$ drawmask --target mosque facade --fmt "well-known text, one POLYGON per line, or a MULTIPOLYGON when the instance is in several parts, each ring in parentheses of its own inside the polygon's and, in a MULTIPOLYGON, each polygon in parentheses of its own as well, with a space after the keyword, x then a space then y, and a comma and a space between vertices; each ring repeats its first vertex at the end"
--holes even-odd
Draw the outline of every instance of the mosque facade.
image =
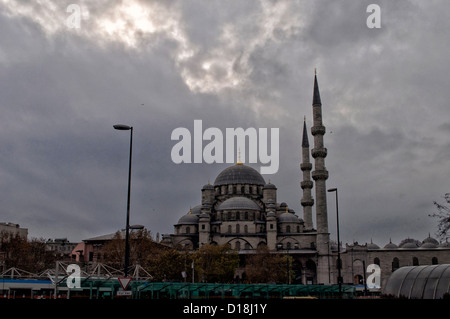
MULTIPOLYGON (((325 164, 327 153, 324 143, 325 127, 322 121, 322 106, 317 78, 315 74, 313 93, 313 125, 310 132, 313 137, 313 146, 310 150, 306 118, 303 124, 301 173, 303 178, 300 184, 302 192, 301 204, 303 209, 302 217, 297 216, 296 212, 285 203, 277 200, 277 187, 264 179, 258 171, 240 161, 219 173, 213 184, 208 183, 201 188, 201 204, 191 208, 174 226, 174 233, 164 235, 161 243, 182 250, 195 250, 206 244, 228 244, 243 256, 254 254, 259 247, 266 246, 273 254, 289 254, 292 258, 291 270, 294 274, 291 283, 306 284, 338 284, 338 251, 336 242, 331 241, 328 229, 326 182, 328 175, 325 164), (313 225, 313 208, 316 222, 313 225)), ((368 275, 367 267, 373 263, 380 268, 381 286, 385 283, 390 274, 399 267, 408 266, 450 263, 450 243, 441 243, 429 236, 422 241, 406 239, 397 245, 391 242, 382 247, 373 243, 363 244, 354 243, 340 248, 342 284, 361 284, 368 275)), ((242 272, 237 276, 246 277, 242 272)))

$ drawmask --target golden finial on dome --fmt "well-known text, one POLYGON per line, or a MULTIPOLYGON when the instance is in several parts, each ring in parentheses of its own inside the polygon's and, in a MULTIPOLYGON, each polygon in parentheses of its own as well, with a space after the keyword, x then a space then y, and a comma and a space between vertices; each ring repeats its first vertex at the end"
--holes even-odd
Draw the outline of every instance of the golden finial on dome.
POLYGON ((240 147, 238 150, 238 162, 237 160, 236 165, 243 165, 243 162, 241 160, 241 156, 240 147))

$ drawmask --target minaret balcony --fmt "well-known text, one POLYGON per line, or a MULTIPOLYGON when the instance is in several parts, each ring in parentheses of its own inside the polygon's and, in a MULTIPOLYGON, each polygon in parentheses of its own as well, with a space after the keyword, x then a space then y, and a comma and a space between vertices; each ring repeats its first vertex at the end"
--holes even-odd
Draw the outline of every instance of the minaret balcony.
POLYGON ((324 180, 328 179, 328 171, 326 170, 316 170, 311 173, 312 178, 316 181, 319 180, 324 180))
POLYGON ((319 125, 315 126, 314 125, 311 129, 311 133, 313 136, 318 135, 324 135, 326 131, 326 130, 325 126, 319 125))
POLYGON ((302 171, 306 171, 310 170, 308 171, 312 170, 312 163, 302 163, 300 164, 300 168, 302 171))
POLYGON ((313 185, 313 182, 311 181, 302 181, 300 184, 301 188, 304 189, 312 189, 313 185))
POLYGON ((313 158, 317 158, 317 157, 321 158, 325 158, 327 155, 327 149, 325 148, 314 148, 311 150, 311 154, 313 158))
POLYGON ((305 207, 308 206, 313 206, 314 204, 314 199, 310 198, 311 199, 302 199, 301 201, 301 205, 305 207))

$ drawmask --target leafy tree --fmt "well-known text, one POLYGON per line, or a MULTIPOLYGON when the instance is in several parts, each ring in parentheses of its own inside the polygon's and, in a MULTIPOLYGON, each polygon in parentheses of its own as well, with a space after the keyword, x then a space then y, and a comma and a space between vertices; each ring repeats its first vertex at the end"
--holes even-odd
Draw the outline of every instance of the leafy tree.
POLYGON ((436 234, 440 239, 445 240, 447 237, 448 239, 447 234, 450 228, 450 206, 446 205, 447 204, 450 204, 450 193, 445 193, 444 197, 446 204, 440 204, 439 203, 435 201, 433 202, 435 206, 436 210, 436 212, 428 215, 432 217, 438 218, 438 230, 436 234))
POLYGON ((148 258, 148 268, 149 273, 153 276, 153 280, 161 282, 166 281, 183 281, 182 273, 185 269, 186 261, 185 256, 181 253, 174 249, 170 248, 163 249, 159 247, 158 249, 154 249, 152 254, 148 258))
POLYGON ((236 269, 239 265, 239 256, 237 252, 231 249, 229 245, 225 244, 226 245, 204 245, 194 253, 194 262, 195 272, 200 282, 215 282, 228 283, 233 282, 236 269))
POLYGON ((25 270, 29 272, 36 273, 40 272, 48 268, 54 267, 56 259, 51 251, 46 250, 45 240, 41 238, 41 239, 34 238, 29 241, 27 239, 22 237, 17 234, 13 235, 6 233, 2 233, 0 236, 0 249, 3 253, 4 259, 5 269, 12 267, 14 267, 25 270))
POLYGON ((267 246, 258 247, 256 254, 248 257, 246 262, 245 269, 246 279, 248 283, 268 283, 272 282, 283 283, 287 282, 288 261, 290 266, 292 263, 292 258, 288 256, 282 256, 278 254, 271 254, 267 246))
MULTIPOLYGON (((144 229, 136 231, 130 232, 129 236, 130 252, 130 265, 139 264, 144 267, 146 266, 148 256, 152 253, 153 247, 155 244, 152 239, 150 231, 144 229)), ((121 234, 118 230, 115 234, 112 240, 103 245, 100 251, 100 255, 102 256, 101 261, 115 268, 119 268, 124 264, 125 246, 125 238, 122 238, 121 234)))

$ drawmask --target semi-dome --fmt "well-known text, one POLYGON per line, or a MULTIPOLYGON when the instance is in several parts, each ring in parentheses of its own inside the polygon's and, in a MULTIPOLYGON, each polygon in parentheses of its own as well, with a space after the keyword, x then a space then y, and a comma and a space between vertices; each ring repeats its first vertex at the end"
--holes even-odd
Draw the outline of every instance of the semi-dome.
POLYGON ((184 224, 182 225, 193 224, 198 224, 199 216, 201 212, 201 205, 198 205, 190 209, 189 212, 185 215, 184 215, 179 219, 178 224, 179 225, 184 224))
POLYGON ((248 198, 244 197, 233 197, 226 200, 217 207, 217 210, 236 210, 240 209, 247 210, 261 210, 261 209, 255 202, 248 198))
POLYGON ((292 213, 286 212, 282 213, 278 216, 278 222, 281 223, 300 223, 300 221, 297 216, 292 213))
POLYGON ((199 216, 200 215, 189 213, 180 218, 178 222, 179 225, 196 224, 198 224, 199 216))
POLYGON ((214 183, 214 186, 218 186, 232 184, 242 184, 259 185, 263 186, 266 184, 264 179, 260 173, 256 170, 249 166, 241 164, 237 164, 223 170, 217 177, 214 183))

